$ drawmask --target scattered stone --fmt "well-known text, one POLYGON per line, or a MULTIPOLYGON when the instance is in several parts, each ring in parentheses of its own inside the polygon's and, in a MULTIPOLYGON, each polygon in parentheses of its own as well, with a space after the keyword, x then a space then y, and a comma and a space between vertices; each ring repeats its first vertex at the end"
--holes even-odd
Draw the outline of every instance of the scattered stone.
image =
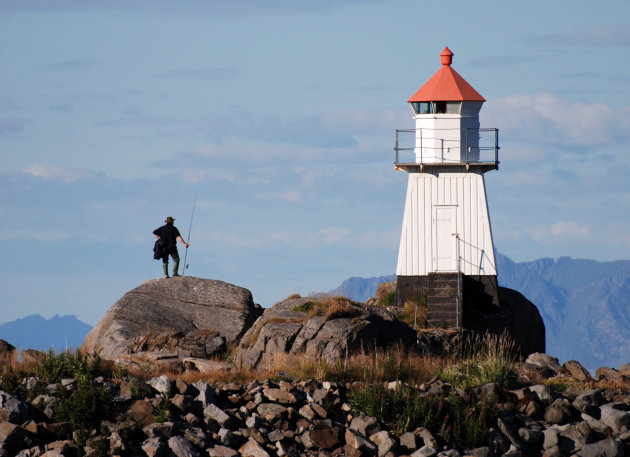
POLYGON ((626 448, 623 443, 621 443, 611 438, 607 438, 598 442, 585 445, 576 455, 578 457, 621 457, 625 456, 626 448))
POLYGON ((566 361, 562 366, 567 373, 573 378, 581 382, 590 382, 594 381, 589 371, 584 368, 580 363, 574 360, 566 361))
POLYGON ((200 455, 198 451, 182 436, 174 436, 168 439, 168 446, 172 453, 177 457, 199 457, 200 455))
POLYGON ((351 423, 349 428, 353 430, 358 432, 364 436, 369 436, 380 431, 380 426, 376 417, 366 416, 362 413, 361 415, 353 419, 351 423))
POLYGON ((613 368, 601 367, 596 370, 596 376, 599 381, 607 381, 619 385, 627 384, 628 378, 622 374, 617 370, 613 368))
POLYGON ((364 436, 358 432, 350 428, 346 429, 345 437, 346 445, 353 449, 357 450, 363 455, 373 455, 377 454, 378 449, 375 444, 370 441, 364 436))
POLYGON ((545 377, 551 377, 558 376, 562 371, 562 367, 560 366, 557 358, 550 356, 544 353, 537 352, 529 355, 525 361, 525 363, 536 365, 544 369, 545 377))
POLYGON ((158 437, 153 437, 145 440, 142 444, 142 450, 146 453, 148 457, 162 457, 166 456, 167 450, 166 446, 162 438, 158 437))
POLYGON ((250 438, 244 445, 239 448, 239 453, 244 457, 270 457, 269 453, 257 442, 250 438))

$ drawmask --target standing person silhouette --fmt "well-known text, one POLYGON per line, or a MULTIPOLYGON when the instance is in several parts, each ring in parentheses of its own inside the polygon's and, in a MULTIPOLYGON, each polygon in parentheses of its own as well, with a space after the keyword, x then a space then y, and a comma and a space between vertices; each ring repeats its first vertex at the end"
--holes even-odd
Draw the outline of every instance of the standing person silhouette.
POLYGON ((177 248, 177 239, 188 249, 189 244, 185 242, 181 236, 179 230, 174 225, 174 219, 170 216, 165 219, 165 225, 162 226, 153 231, 156 238, 165 241, 166 245, 162 259, 163 263, 163 269, 165 278, 169 278, 168 269, 168 262, 169 254, 173 259, 173 277, 179 277, 178 270, 180 260, 177 248))

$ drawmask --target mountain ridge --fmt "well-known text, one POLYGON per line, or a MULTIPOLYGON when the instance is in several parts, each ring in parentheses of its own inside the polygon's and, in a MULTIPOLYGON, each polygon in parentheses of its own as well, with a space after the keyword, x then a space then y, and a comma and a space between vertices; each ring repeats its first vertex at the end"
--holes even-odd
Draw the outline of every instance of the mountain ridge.
POLYGON ((0 324, 0 338, 21 349, 33 349, 45 351, 53 348, 58 351, 71 348, 78 348, 87 334, 93 327, 79 320, 73 315, 60 316, 56 314, 48 320, 38 314, 34 314, 5 323, 0 324))

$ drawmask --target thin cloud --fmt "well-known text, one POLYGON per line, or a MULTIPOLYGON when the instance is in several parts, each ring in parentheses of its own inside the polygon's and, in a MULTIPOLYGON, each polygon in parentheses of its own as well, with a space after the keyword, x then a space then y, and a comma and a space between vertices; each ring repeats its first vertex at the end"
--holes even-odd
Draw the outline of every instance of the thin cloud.
POLYGON ((160 74, 156 77, 163 79, 192 80, 209 81, 227 81, 236 79, 240 73, 240 69, 233 67, 217 67, 213 68, 207 68, 189 69, 175 70, 160 74))
POLYGON ((42 66, 41 69, 45 71, 58 71, 79 70, 95 66, 98 62, 87 60, 65 60, 47 64, 42 66))
POLYGON ((23 173, 46 180, 61 181, 66 183, 70 183, 82 178, 86 178, 89 174, 88 170, 61 167, 52 165, 33 164, 23 169, 23 173))
POLYGON ((591 236, 592 233, 590 227, 575 221, 558 221, 551 225, 543 225, 535 227, 524 228, 524 231, 533 239, 542 244, 548 244, 562 242, 568 242, 571 240, 585 239, 591 236))
POLYGON ((509 138, 535 144, 539 143, 580 153, 592 148, 624 143, 630 140, 630 107, 612 107, 604 103, 580 101, 568 102, 548 93, 519 95, 492 100, 482 114, 483 119, 482 124, 499 127, 509 138))
POLYGON ((525 43, 534 45, 557 46, 594 46, 598 47, 621 46, 626 46, 630 45, 630 25, 625 24, 565 32, 561 32, 537 36, 528 39, 525 43))

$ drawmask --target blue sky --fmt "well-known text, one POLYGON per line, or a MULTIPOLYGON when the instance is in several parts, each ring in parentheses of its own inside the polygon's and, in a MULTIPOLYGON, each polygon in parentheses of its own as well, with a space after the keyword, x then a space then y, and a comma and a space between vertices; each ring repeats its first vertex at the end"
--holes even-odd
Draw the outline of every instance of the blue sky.
POLYGON ((630 259, 629 139, 630 124, 630 3, 622 0, 530 1, 526 3, 495 1, 438 3, 415 0, 320 0, 151 1, 3 0, 0 4, 0 150, 0 241, 4 257, 1 267, 0 323, 31 314, 72 314, 93 325, 115 301, 132 288, 161 274, 161 263, 152 259, 153 231, 170 214, 187 238, 194 196, 198 195, 188 255, 189 275, 223 280, 251 289, 255 301, 267 307, 291 294, 330 290, 348 277, 392 274, 395 269, 406 187, 406 174, 392 169, 394 129, 413 127, 408 98, 440 68, 439 54, 446 45, 454 52, 453 67, 487 99, 481 113, 482 126, 500 128, 501 170, 485 174, 495 248, 516 261, 565 256, 603 260, 630 259))

